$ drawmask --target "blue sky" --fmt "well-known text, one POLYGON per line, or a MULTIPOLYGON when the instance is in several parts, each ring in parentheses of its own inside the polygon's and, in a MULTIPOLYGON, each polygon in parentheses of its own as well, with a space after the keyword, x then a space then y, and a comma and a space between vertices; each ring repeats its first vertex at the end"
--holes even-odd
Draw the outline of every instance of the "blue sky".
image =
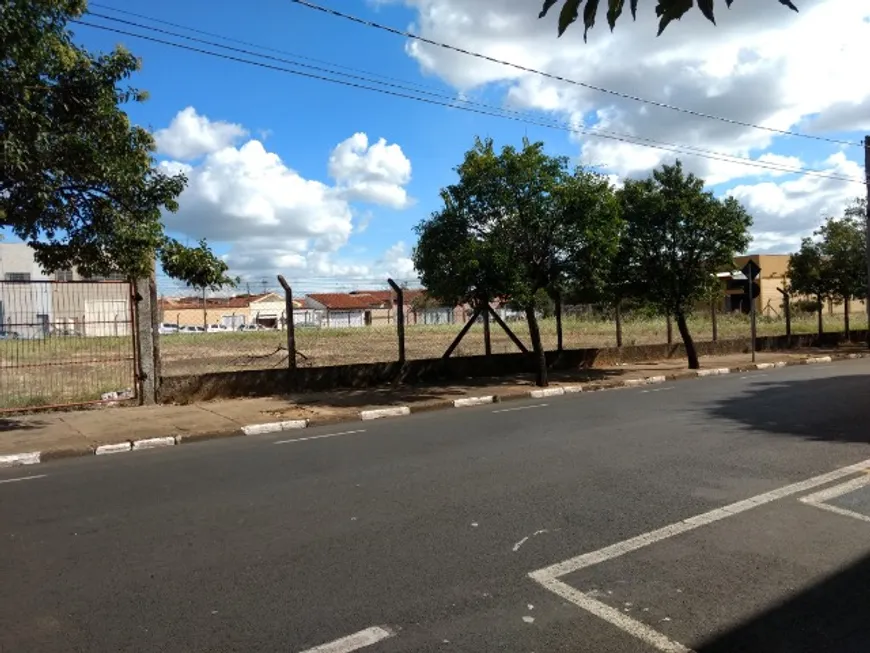
MULTIPOLYGON (((413 227, 439 206, 438 190, 454 178, 452 170, 477 135, 493 137, 497 144, 519 143, 523 136, 546 141, 548 151, 599 165, 615 179, 640 174, 673 157, 667 153, 378 94, 236 63, 83 26, 73 26, 78 40, 92 50, 106 50, 121 42, 143 59, 143 68, 133 82, 151 93, 147 103, 127 107, 133 120, 156 131, 170 129, 174 148, 161 147, 160 160, 185 168, 192 180, 177 216, 167 218, 167 226, 185 239, 207 238, 243 277, 255 280, 280 273, 318 287, 359 285, 388 275, 413 277, 408 257, 414 241, 413 227), (211 139, 211 147, 184 147, 185 125, 173 119, 190 107, 202 133, 234 131, 235 137, 211 139), (337 146, 361 131, 367 138, 343 168, 328 166, 337 146), (300 192, 296 198, 281 193, 282 180, 300 192), (245 146, 251 140, 261 141, 262 149, 245 146), (270 172, 271 182, 255 178, 270 172), (410 179, 401 171, 410 163, 410 179)), ((857 141, 870 113, 870 83, 855 62, 870 47, 865 13, 847 0, 805 0, 799 17, 771 11, 773 31, 765 16, 731 10, 715 27, 689 17, 655 40, 650 16, 620 26, 614 35, 598 28, 584 45, 578 31, 556 41, 553 26, 536 20, 527 0, 504 0, 497 16, 486 0, 324 0, 324 5, 443 41, 607 88, 754 123, 857 141), (820 30, 845 9, 865 19, 829 33, 820 30), (799 40, 813 26, 821 40, 811 61, 799 40), (851 78, 842 79, 844 65, 855 67, 851 78)), ((428 89, 526 112, 533 118, 584 121, 587 125, 737 156, 765 157, 779 165, 820 168, 835 176, 860 177, 860 149, 770 133, 650 107, 424 45, 409 47, 405 39, 304 8, 286 0, 262 0, 245 10, 237 3, 104 0, 90 10, 174 31, 180 30, 105 9, 113 7, 299 55, 424 85, 428 89)), ((767 172, 684 155, 687 166, 713 181, 716 192, 734 193, 756 217, 756 251, 789 251, 828 214, 836 214, 862 187, 833 179, 767 172)), ((91 16, 91 21, 135 32, 145 30, 91 16)))

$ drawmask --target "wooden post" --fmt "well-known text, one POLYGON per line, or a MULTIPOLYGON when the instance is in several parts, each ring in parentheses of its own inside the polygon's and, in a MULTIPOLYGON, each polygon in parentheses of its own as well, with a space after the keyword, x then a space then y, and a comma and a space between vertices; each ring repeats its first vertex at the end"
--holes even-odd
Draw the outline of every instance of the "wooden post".
POLYGON ((488 298, 484 298, 484 302, 487 308, 483 311, 484 335, 485 354, 488 358, 492 354, 491 337, 490 312, 490 306, 488 298))
POLYGON ((396 321, 398 342, 398 362, 403 364, 406 359, 405 344, 404 295, 403 290, 393 279, 389 278, 388 283, 396 294, 397 317, 396 321))
POLYGON ((621 312, 621 299, 618 299, 615 304, 615 315, 616 337, 616 344, 618 348, 622 348, 623 344, 622 313, 621 312))
POLYGON ((562 311, 562 297, 560 292, 557 292, 555 299, 555 311, 557 335, 557 352, 563 352, 563 334, 562 311))
POLYGON ((673 329, 672 320, 670 314, 666 314, 667 345, 673 345, 673 329))
POLYGON ((203 287, 202 292, 202 301, 203 323, 203 328, 206 332, 208 327, 207 314, 207 289, 203 287))
POLYGON ((285 294, 285 310, 286 314, 288 359, 288 369, 296 371, 296 355, 295 332, 292 291, 291 287, 282 275, 278 275, 277 278, 279 283, 283 289, 285 294))
POLYGON ((850 300, 848 297, 844 299, 844 326, 846 342, 849 343, 851 342, 850 322, 850 300))
POLYGON ((712 341, 717 343, 718 339, 718 330, 717 317, 716 300, 711 301, 711 313, 712 335, 712 341))

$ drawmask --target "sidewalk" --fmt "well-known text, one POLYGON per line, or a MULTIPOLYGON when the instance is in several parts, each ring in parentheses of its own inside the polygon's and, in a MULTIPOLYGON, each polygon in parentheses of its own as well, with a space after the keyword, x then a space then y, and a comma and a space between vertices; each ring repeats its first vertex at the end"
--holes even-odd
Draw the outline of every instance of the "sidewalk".
MULTIPOLYGON (((474 379, 454 384, 386 387, 363 390, 343 390, 265 398, 222 400, 182 406, 104 407, 97 409, 0 417, 0 467, 16 464, 29 464, 57 458, 118 452, 174 445, 208 439, 275 432, 333 423, 348 422, 439 409, 524 398, 637 385, 644 383, 707 375, 721 370, 738 371, 753 369, 749 354, 701 358, 701 373, 687 370, 685 360, 674 359, 566 372, 553 372, 550 376, 551 388, 536 391, 531 374, 502 378, 474 379)), ((758 353, 755 361, 763 367, 779 362, 788 365, 803 364, 809 358, 833 354, 834 358, 856 357, 864 355, 814 350, 809 352, 758 353)))

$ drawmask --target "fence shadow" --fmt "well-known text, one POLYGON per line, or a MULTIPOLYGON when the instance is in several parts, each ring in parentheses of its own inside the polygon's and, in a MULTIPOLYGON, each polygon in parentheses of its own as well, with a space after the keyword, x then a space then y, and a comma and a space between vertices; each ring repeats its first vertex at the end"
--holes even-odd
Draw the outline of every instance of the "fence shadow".
POLYGON ((39 429, 45 425, 45 422, 41 420, 25 419, 18 419, 11 417, 0 417, 0 433, 12 431, 23 431, 39 429))
POLYGON ((692 648, 698 653, 865 653, 870 649, 870 556, 869 554, 785 601, 718 635, 692 648))
MULTIPOLYGON (((793 381, 774 381, 753 386, 750 390, 717 403, 707 410, 712 417, 728 420, 752 429, 779 435, 795 436, 810 440, 852 443, 870 443, 870 375, 851 375, 793 381)), ((870 651, 870 642, 865 650, 870 651)), ((867 617, 870 623, 870 612, 867 617)))

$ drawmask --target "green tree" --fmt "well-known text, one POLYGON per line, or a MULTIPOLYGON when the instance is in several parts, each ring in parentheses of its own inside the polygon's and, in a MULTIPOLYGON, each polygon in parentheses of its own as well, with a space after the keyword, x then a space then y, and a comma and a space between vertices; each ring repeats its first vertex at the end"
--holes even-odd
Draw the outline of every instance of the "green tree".
MULTIPOLYGON (((612 31, 626 6, 626 0, 607 0, 603 3, 598 0, 587 0, 583 10, 584 40, 596 21, 600 4, 606 4, 606 19, 612 31)), ((678 20, 696 5, 695 0, 657 0, 656 13, 659 18, 658 36, 674 20, 678 20)), ((545 17, 551 8, 563 2, 558 21, 558 35, 562 36, 566 29, 578 19, 583 0, 544 0, 539 18, 545 17)), ((715 25, 714 0, 697 0, 697 6, 705 17, 715 25)), ((636 19, 638 0, 629 0, 632 18, 636 19)), ((776 0, 781 4, 797 12, 797 7, 789 0, 776 0)), ((727 7, 731 7, 733 0, 725 0, 727 7)), ((750 0, 756 3, 763 0, 750 0)))
POLYGON ((833 296, 832 281, 833 277, 826 258, 823 253, 820 244, 809 238, 804 238, 799 251, 790 257, 787 273, 789 281, 789 293, 814 298, 818 317, 818 335, 821 340, 823 334, 823 301, 833 296))
POLYGON ((162 211, 177 211, 177 198, 187 183, 183 175, 168 175, 154 167, 152 134, 132 124, 121 105, 145 100, 145 93, 126 83, 139 66, 138 60, 120 46, 110 53, 93 54, 74 43, 67 24, 86 10, 86 0, 4 0, 0 7, 0 206, 1 224, 34 248, 37 260, 46 271, 75 268, 87 277, 121 272, 131 279, 148 277, 157 258, 170 247, 173 260, 185 255, 213 272, 220 269, 219 261, 209 252, 188 251, 163 233, 162 211))
POLYGON ((521 149, 508 146, 497 152, 491 140, 477 140, 458 169, 459 182, 441 192, 446 207, 419 226, 420 240, 414 254, 415 265, 426 288, 440 299, 505 297, 525 312, 536 362, 537 384, 547 385, 547 367, 537 314, 545 309, 547 291, 551 295, 568 280, 582 274, 595 278, 601 277, 618 242, 618 207, 607 179, 580 169, 572 171, 566 158, 546 155, 542 144, 525 141, 521 149))
POLYGON ((698 369, 699 363, 696 347, 687 326, 687 317, 709 289, 710 276, 732 261, 735 254, 744 251, 750 242, 749 229, 753 220, 738 201, 731 197, 720 199, 704 189, 704 181, 692 174, 685 174, 678 160, 675 165, 664 165, 644 180, 627 180, 618 194, 626 227, 622 241, 622 283, 630 295, 656 306, 662 313, 674 317, 686 349, 690 369, 698 369))
POLYGON ((868 282, 867 274, 865 225, 860 204, 856 203, 849 207, 842 218, 828 218, 823 226, 815 233, 820 239, 819 246, 829 278, 832 299, 844 303, 844 328, 848 339, 850 335, 850 304, 853 299, 862 299, 866 297, 868 282))

